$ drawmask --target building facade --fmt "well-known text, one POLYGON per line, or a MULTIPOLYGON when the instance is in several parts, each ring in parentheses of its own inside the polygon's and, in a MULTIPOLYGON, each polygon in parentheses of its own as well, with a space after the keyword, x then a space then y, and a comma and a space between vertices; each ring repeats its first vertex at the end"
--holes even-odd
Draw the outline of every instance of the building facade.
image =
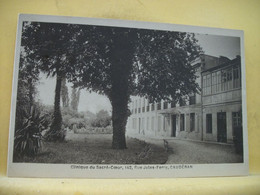
POLYGON ((182 100, 176 103, 175 101, 169 102, 165 101, 149 103, 147 99, 139 97, 132 97, 129 107, 132 113, 128 120, 126 132, 128 136, 139 137, 137 136, 158 137, 174 137, 184 139, 198 140, 229 143, 233 143, 235 132, 242 129, 242 108, 241 85, 241 65, 240 56, 232 60, 225 57, 216 57, 207 55, 203 55, 192 63, 193 67, 196 71, 196 81, 202 90, 200 94, 191 94, 186 100, 182 100))

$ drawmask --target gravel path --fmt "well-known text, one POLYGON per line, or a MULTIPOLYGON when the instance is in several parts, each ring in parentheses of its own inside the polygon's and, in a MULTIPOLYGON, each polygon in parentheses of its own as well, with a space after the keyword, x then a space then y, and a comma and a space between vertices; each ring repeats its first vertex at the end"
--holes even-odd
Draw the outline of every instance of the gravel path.
MULTIPOLYGON (((171 149, 169 153, 168 160, 165 164, 195 164, 218 163, 236 163, 243 162, 243 158, 242 155, 239 155, 234 152, 235 151, 234 146, 224 144, 206 143, 193 141, 183 140, 172 139, 168 140, 168 144, 171 149)), ((163 140, 153 139, 147 139, 146 137, 145 141, 162 146, 163 148, 163 140)))

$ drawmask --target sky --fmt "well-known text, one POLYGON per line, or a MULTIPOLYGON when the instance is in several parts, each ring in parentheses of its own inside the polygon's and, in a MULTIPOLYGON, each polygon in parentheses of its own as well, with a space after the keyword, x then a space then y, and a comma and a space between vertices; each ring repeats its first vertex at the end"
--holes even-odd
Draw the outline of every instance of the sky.
MULTIPOLYGON (((107 97, 97 94, 93 92, 91 93, 84 89, 81 89, 78 110, 81 111, 90 111, 94 113, 96 113, 102 109, 106 110, 111 113, 111 107, 109 99, 107 97)), ((54 96, 56 81, 55 77, 50 77, 46 78, 46 75, 41 73, 40 76, 40 83, 37 88, 39 93, 38 98, 41 102, 47 105, 54 105, 54 96)), ((71 98, 72 84, 68 82, 69 96, 71 102, 71 98)))
MULTIPOLYGON (((241 55, 240 52, 240 39, 236 37, 218 36, 212 35, 208 35, 196 34, 196 38, 198 39, 198 42, 206 54, 218 57, 221 56, 225 56, 233 60, 237 55, 241 55)), ((110 102, 107 97, 93 93, 95 92, 89 93, 87 90, 83 89, 81 91, 78 110, 81 111, 90 111, 96 113, 102 109, 109 111, 111 113, 112 108, 110 102)), ((40 84, 38 86, 38 91, 39 93, 38 97, 41 102, 47 105, 54 105, 54 94, 56 82, 55 78, 46 78, 47 75, 41 74, 40 84)), ((71 96, 71 88, 72 84, 68 84, 69 90, 69 99, 71 96)))
POLYGON ((237 55, 241 55, 240 52, 240 38, 238 37, 221 36, 213 35, 196 34, 195 36, 198 40, 198 42, 201 46, 205 53, 206 54, 218 57, 220 56, 224 56, 229 58, 232 59, 236 58, 237 55))

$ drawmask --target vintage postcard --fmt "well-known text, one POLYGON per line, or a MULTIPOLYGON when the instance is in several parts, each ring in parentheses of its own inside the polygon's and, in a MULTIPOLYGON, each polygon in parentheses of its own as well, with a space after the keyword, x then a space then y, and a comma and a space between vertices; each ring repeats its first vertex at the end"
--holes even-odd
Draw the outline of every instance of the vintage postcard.
POLYGON ((17 33, 13 82, 8 161, 8 176, 15 177, 109 178, 146 178, 179 177, 234 176, 248 175, 248 148, 244 44, 243 31, 169 24, 118 20, 21 14, 19 18, 17 33))

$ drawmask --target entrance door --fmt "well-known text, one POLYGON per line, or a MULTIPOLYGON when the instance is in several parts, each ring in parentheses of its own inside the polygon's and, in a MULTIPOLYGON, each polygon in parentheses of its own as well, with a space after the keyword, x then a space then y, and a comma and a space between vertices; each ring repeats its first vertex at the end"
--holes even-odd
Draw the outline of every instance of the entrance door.
POLYGON ((172 125, 172 130, 171 135, 172 137, 176 137, 176 115, 171 115, 172 125))
POLYGON ((218 142, 222 142, 226 143, 227 141, 227 131, 226 127, 227 129, 226 124, 226 112, 220 112, 222 113, 217 113, 217 140, 218 142))

